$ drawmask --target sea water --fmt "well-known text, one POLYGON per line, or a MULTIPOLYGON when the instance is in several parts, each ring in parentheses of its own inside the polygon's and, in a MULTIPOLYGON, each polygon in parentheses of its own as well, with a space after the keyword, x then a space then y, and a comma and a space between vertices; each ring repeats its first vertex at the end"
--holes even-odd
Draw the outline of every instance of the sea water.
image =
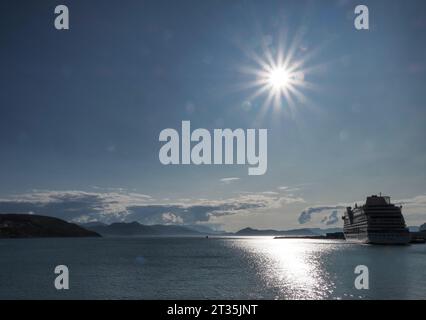
POLYGON ((77 238, 47 239, 0 239, 0 299, 422 299, 426 298, 426 245, 396 246, 379 246, 350 244, 344 241, 296 239, 274 239, 266 237, 226 238, 77 238), (56 275, 53 271, 57 265, 66 265, 69 269, 69 290, 56 290, 54 284, 56 275), (369 290, 356 290, 354 283, 357 276, 354 272, 357 265, 366 265, 369 271, 369 290))

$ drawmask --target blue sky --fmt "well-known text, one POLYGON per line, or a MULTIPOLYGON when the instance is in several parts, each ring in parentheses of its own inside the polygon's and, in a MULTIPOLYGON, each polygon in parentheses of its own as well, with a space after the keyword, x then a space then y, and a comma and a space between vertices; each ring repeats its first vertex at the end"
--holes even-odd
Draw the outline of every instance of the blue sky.
POLYGON ((184 1, 64 1, 70 11, 70 30, 58 31, 53 27, 55 2, 3 1, 0 5, 0 68, 0 211, 45 213, 76 220, 136 220, 146 223, 205 223, 231 230, 246 226, 284 228, 300 226, 300 213, 310 207, 327 207, 305 225, 317 226, 344 204, 362 200, 369 194, 383 192, 406 204, 405 212, 408 223, 417 224, 426 221, 426 146, 424 142, 426 113, 426 22, 424 1, 363 1, 370 8, 370 31, 357 31, 353 25, 355 1, 184 1), (268 128, 268 172, 262 176, 247 176, 247 166, 162 166, 158 159, 160 130, 180 127, 182 120, 190 120, 193 128, 268 128), (299 88, 306 100, 296 102, 292 109, 285 100, 277 111, 269 108, 263 118, 259 116, 265 95, 251 98, 255 90, 244 86, 254 79, 242 69, 257 66, 248 52, 263 55, 265 48, 276 53, 283 34, 287 35, 285 45, 294 49, 294 59, 302 61, 306 85, 299 88))

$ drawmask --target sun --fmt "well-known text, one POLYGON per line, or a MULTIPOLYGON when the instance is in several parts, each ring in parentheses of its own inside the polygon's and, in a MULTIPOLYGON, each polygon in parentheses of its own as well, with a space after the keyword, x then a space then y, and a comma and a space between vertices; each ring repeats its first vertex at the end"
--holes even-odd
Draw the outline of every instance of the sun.
POLYGON ((273 89, 278 90, 286 89, 289 85, 290 81, 290 75, 288 71, 283 67, 278 67, 271 70, 270 71, 268 75, 268 81, 270 85, 271 85, 273 89))
POLYGON ((306 87, 305 76, 305 70, 301 66, 300 62, 294 60, 291 56, 285 57, 284 52, 280 51, 275 60, 271 57, 257 60, 260 68, 251 71, 255 78, 252 84, 256 89, 250 98, 254 99, 261 95, 266 95, 262 106, 263 112, 272 105, 274 111, 287 110, 293 112, 297 107, 299 102, 303 101, 305 97, 301 90, 306 87))
POLYGON ((295 42, 285 45, 285 41, 276 41, 278 42, 270 41, 264 44, 259 48, 243 50, 252 65, 244 65, 240 67, 240 71, 250 77, 245 84, 240 85, 243 90, 253 90, 246 100, 250 105, 260 97, 265 97, 259 106, 259 115, 263 117, 270 108, 275 113, 283 111, 283 115, 291 115, 293 118, 301 106, 312 105, 311 100, 306 96, 305 91, 314 89, 317 87, 307 79, 318 66, 312 65, 307 68, 306 64, 314 55, 315 51, 311 51, 295 42))

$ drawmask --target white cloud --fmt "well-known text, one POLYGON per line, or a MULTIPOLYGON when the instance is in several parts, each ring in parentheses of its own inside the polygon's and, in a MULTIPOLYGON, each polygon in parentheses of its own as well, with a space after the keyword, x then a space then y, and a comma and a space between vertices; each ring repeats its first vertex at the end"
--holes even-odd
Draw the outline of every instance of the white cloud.
POLYGON ((304 224, 310 222, 313 216, 322 215, 324 220, 324 215, 325 213, 327 217, 328 216, 335 211, 338 212, 344 209, 348 205, 344 204, 339 204, 335 205, 313 206, 305 209, 301 212, 299 216, 298 221, 300 224, 304 224))
POLYGON ((272 195, 278 195, 279 193, 278 192, 270 191, 265 191, 260 193, 263 193, 261 194, 272 195))
POLYGON ((167 213, 163 213, 161 217, 162 217, 162 219, 165 224, 183 224, 183 219, 179 216, 175 215, 174 213, 168 212, 167 213))
MULTIPOLYGON (((403 205, 402 212, 408 225, 418 225, 426 222, 426 195, 419 195, 410 198, 391 200, 396 205, 403 205)), ((312 206, 304 209, 300 214, 298 220, 300 224, 310 222, 314 215, 322 216, 322 221, 330 221, 330 216, 334 222, 333 214, 337 211, 337 214, 343 214, 346 207, 355 205, 353 203, 364 203, 365 199, 362 201, 356 201, 327 205, 312 206)))
POLYGON ((302 190, 298 187, 283 186, 279 186, 281 187, 276 188, 284 192, 292 192, 298 191, 302 190))
POLYGON ((236 181, 240 180, 240 178, 234 177, 227 177, 229 178, 224 178, 220 179, 220 181, 226 184, 229 184, 236 181))
POLYGON ((280 190, 286 190, 290 188, 291 187, 285 186, 281 186, 277 188, 280 190))
POLYGON ((44 191, 36 190, 35 192, 13 196, 5 199, 0 199, 0 212, 23 213, 33 212, 37 214, 53 216, 72 221, 81 222, 101 221, 107 223, 119 221, 137 221, 147 224, 165 223, 170 224, 186 224, 209 223, 213 217, 217 217, 240 214, 249 214, 275 208, 281 208, 283 204, 302 202, 301 198, 284 197, 273 192, 247 193, 238 194, 234 197, 223 199, 182 199, 171 202, 159 201, 148 195, 132 192, 97 192, 75 191, 44 191))

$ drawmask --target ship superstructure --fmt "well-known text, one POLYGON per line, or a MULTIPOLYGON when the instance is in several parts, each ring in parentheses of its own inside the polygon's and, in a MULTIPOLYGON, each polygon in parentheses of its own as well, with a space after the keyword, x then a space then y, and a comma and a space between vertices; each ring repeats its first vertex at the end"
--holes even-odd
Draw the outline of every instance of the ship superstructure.
POLYGON ((396 206, 390 202, 390 197, 373 195, 368 197, 365 204, 360 206, 356 204, 354 208, 348 206, 343 217, 344 223, 344 232, 346 240, 364 243, 379 244, 408 244, 410 240, 410 234, 401 211, 401 206, 396 206))

